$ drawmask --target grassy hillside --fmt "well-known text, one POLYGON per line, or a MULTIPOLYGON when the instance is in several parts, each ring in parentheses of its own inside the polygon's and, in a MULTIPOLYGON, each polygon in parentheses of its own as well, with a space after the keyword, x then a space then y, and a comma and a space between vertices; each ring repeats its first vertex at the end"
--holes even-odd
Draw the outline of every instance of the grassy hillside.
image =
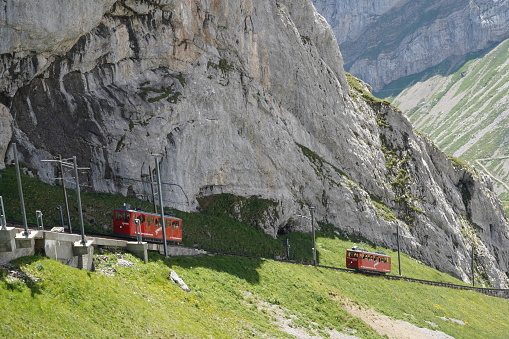
MULTIPOLYGON (((72 268, 43 257, 20 258, 10 266, 0 268, 0 306, 2 310, 0 338, 61 338, 78 337, 101 338, 205 338, 245 338, 249 337, 286 338, 309 335, 334 338, 338 333, 352 334, 361 338, 377 338, 381 337, 370 325, 348 312, 344 305, 355 305, 432 330, 442 331, 457 338, 501 338, 509 329, 509 320, 504 315, 509 313, 509 301, 475 293, 339 272, 318 268, 263 259, 213 255, 189 258, 183 257, 164 258, 155 253, 150 253, 150 262, 145 264, 128 253, 114 252, 96 253, 96 272, 88 272, 72 268), (191 289, 189 294, 168 279, 171 268, 175 270, 191 289)), ((311 262, 311 238, 310 234, 294 233, 273 239, 254 227, 240 223, 215 210, 201 213, 174 212, 185 220, 185 243, 207 248, 240 252, 272 258, 287 254, 282 241, 290 241, 290 258, 297 262, 311 262)), ((331 225, 320 224, 316 242, 319 264, 344 268, 346 249, 363 241, 341 237, 331 225)), ((27 176, 22 177, 28 210, 44 209, 49 224, 53 206, 61 193, 59 187, 43 184, 27 176)), ((112 209, 126 199, 117 195, 83 194, 83 205, 87 212, 87 227, 94 228, 94 222, 107 229, 112 209)), ((409 277, 461 284, 457 279, 432 269, 403 254, 401 260, 402 274, 409 277)), ((12 168, 0 171, 0 192, 5 198, 9 219, 16 218, 17 190, 12 188, 12 168)), ((398 273, 397 254, 393 251, 364 242, 362 246, 372 250, 383 250, 393 258, 393 273, 398 273)), ((147 203, 127 200, 135 206, 147 203)))
POLYGON ((509 212, 509 98, 506 94, 509 77, 509 62, 507 58, 509 47, 509 40, 506 40, 487 53, 479 54, 451 73, 442 73, 439 68, 433 77, 426 73, 425 80, 414 79, 414 83, 394 98, 394 104, 400 107, 417 129, 427 134, 442 150, 451 155, 465 160, 491 177, 499 196, 509 212))
POLYGON ((96 272, 88 272, 68 267, 47 258, 35 257, 22 258, 16 261, 17 269, 10 268, 8 272, 0 270, 0 306, 2 310, 0 338, 64 338, 77 337, 100 338, 243 338, 253 337, 290 338, 294 335, 316 335, 326 338, 338 333, 349 333, 361 338, 381 338, 374 330, 360 319, 347 312, 343 306, 346 302, 424 327, 442 331, 457 338, 503 338, 509 329, 509 301, 486 296, 476 293, 371 277, 267 260, 225 256, 179 257, 165 259, 152 253, 148 265, 126 253, 103 253, 96 256, 98 264, 96 272), (174 269, 192 290, 189 294, 168 279, 170 269, 174 269))

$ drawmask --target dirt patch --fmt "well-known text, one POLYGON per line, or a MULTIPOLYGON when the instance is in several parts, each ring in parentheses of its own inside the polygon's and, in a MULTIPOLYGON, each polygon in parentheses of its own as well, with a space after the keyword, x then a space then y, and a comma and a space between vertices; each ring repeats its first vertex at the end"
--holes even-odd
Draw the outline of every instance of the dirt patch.
MULTIPOLYGON (((299 339, 319 339, 327 337, 333 339, 361 339, 356 336, 340 332, 338 330, 330 328, 326 328, 322 331, 328 334, 324 337, 312 326, 305 326, 297 325, 299 318, 295 315, 290 313, 290 311, 278 305, 267 302, 259 299, 255 299, 253 295, 249 292, 245 291, 243 293, 245 298, 251 300, 255 305, 258 311, 266 313, 271 316, 272 321, 283 331, 299 339)), ((245 301, 244 302, 247 306, 249 304, 245 301)), ((309 325, 316 325, 315 322, 309 325)))
POLYGON ((454 339, 454 338, 440 331, 427 329, 428 328, 421 328, 407 322, 400 320, 394 319, 370 309, 364 308, 349 301, 344 301, 343 303, 345 308, 350 314, 363 320, 367 324, 372 327, 375 331, 381 335, 386 335, 390 338, 405 339, 411 339, 415 338, 426 339, 454 339))

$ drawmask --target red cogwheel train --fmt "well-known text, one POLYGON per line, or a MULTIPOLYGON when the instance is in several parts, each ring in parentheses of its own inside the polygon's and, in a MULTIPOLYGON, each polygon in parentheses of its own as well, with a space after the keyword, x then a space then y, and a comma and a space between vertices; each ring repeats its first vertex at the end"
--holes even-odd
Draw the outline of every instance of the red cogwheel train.
POLYGON ((379 252, 375 253, 369 252, 363 249, 360 249, 355 246, 351 249, 346 251, 346 266, 349 268, 353 268, 359 270, 373 271, 383 273, 383 274, 391 272, 391 257, 379 252))
MULTIPOLYGON (((115 209, 113 215, 113 232, 116 234, 128 237, 136 238, 139 231, 142 237, 142 238, 151 239, 163 240, 163 236, 161 219, 161 215, 140 210, 132 209, 126 204, 123 208, 115 209), (137 228, 136 219, 139 220, 139 230, 137 228)), ((178 218, 170 216, 165 216, 164 221, 165 221, 166 239, 168 241, 182 241, 182 220, 178 218)))

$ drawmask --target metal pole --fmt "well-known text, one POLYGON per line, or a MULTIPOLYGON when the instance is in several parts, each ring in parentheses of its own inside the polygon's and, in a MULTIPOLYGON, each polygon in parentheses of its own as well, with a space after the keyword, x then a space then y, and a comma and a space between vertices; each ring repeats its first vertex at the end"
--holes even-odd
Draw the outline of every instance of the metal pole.
POLYGON ((41 211, 40 210, 36 210, 36 217, 38 228, 39 229, 43 230, 44 229, 43 222, 43 215, 41 211), (40 225, 39 223, 40 220, 40 225))
POLYGON ((79 217, 81 229, 81 233, 82 237, 81 243, 84 247, 86 245, 86 241, 84 227, 83 216, 82 209, 80 192, 79 179, 78 169, 76 156, 73 156, 74 171, 75 177, 77 196, 78 205, 79 211, 79 217))
POLYGON ((314 207, 310 207, 311 219, 312 231, 313 245, 312 249, 313 253, 313 265, 316 266, 317 266, 316 249, 315 229, 314 224, 314 207))
POLYGON ((136 227, 136 229, 137 241, 139 245, 142 241, 141 230, 140 224, 141 226, 140 219, 136 218, 134 220, 136 227))
POLYGON ((56 208, 59 214, 60 225, 63 229, 64 227, 64 222, 63 218, 62 207, 61 205, 57 205, 57 208, 56 208))
POLYGON ((156 171, 158 187, 158 191, 160 207, 161 222, 163 235, 163 242, 164 256, 167 257, 168 255, 167 243, 166 238, 166 233, 164 215, 163 197, 162 192, 162 188, 160 175, 159 164, 159 157, 162 155, 157 154, 153 154, 154 158, 155 156, 156 171))
POLYGON ((289 240, 287 237, 285 240, 286 251, 287 261, 290 261, 290 247, 289 240))
POLYGON ((2 229, 2 230, 6 230, 6 225, 7 227, 6 220, 4 206, 3 202, 3 198, 4 197, 0 196, 1 213, 0 217, 0 221, 2 229))
POLYGON ((59 164, 60 168, 62 185, 65 203, 67 216, 69 228, 69 233, 72 233, 72 229, 71 222, 69 207, 67 194, 66 191, 65 181, 63 167, 62 158, 60 154, 59 156, 59 164))
POLYGON ((18 185, 18 190, 20 198, 20 202, 22 213, 24 225, 24 230, 23 235, 27 238, 30 233, 28 227, 26 215, 25 206, 22 188, 20 172, 19 165, 17 150, 17 146, 14 142, 13 146, 14 156, 15 161, 16 173, 18 185))
POLYGON ((474 267, 475 263, 474 262, 475 249, 472 245, 472 258, 471 262, 472 276, 472 284, 473 288, 475 286, 475 282, 474 267))
POLYGON ((401 269, 400 253, 400 249, 399 234, 399 225, 397 225, 397 242, 398 258, 398 263, 399 275, 402 276, 401 269))
POLYGON ((152 199, 154 211, 155 214, 157 214, 157 206, 156 202, 154 189, 153 184, 154 183, 152 170, 151 169, 149 165, 150 181, 151 191, 152 195, 152 199))

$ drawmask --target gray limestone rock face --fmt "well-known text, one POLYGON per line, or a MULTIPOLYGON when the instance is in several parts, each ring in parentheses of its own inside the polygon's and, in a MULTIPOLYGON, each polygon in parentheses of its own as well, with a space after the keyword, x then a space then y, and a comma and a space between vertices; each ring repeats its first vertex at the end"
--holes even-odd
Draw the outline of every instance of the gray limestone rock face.
MULTIPOLYGON (((82 27, 83 33, 67 50, 60 49, 68 39, 63 37, 45 50, 10 50, 0 57, 0 99, 13 119, 11 141, 17 142, 21 160, 36 169, 43 180, 50 181, 54 174, 52 165, 39 160, 61 154, 65 157, 77 156, 80 165, 89 167, 88 184, 96 191, 148 196, 151 188, 142 182, 154 167, 153 153, 161 154, 161 181, 180 185, 164 187, 165 204, 186 211, 198 210, 201 199, 223 193, 247 198, 256 197, 271 202, 255 223, 274 237, 282 230, 310 230, 310 225, 296 224, 294 215, 308 213, 307 206, 314 206, 317 220, 332 224, 344 233, 360 235, 375 243, 396 248, 396 227, 401 229, 403 250, 428 264, 467 280, 470 274, 469 252, 473 244, 483 254, 482 265, 490 267, 489 275, 492 285, 507 286, 507 261, 509 245, 508 223, 485 178, 457 167, 425 137, 414 133, 411 123, 396 109, 372 96, 344 74, 342 56, 334 40, 330 27, 309 1, 270 0, 215 1, 177 0, 127 0, 114 2, 95 2, 103 12, 99 21, 93 14, 82 27)), ((64 6, 47 18, 50 22, 68 14, 64 6)), ((7 152, 6 160, 12 159, 12 152, 7 152)))
POLYGON ((12 136, 12 125, 13 119, 7 107, 1 104, 0 105, 0 169, 5 168, 5 164, 4 160, 6 155, 7 149, 12 136))
POLYGON ((115 0, 50 0, 28 1, 15 1, 7 0, 2 2, 2 10, 0 10, 0 48, 0 54, 27 51, 34 51, 38 53, 62 53, 67 51, 71 46, 75 44, 79 37, 87 33, 99 24, 103 17, 104 12, 110 9, 115 0))

